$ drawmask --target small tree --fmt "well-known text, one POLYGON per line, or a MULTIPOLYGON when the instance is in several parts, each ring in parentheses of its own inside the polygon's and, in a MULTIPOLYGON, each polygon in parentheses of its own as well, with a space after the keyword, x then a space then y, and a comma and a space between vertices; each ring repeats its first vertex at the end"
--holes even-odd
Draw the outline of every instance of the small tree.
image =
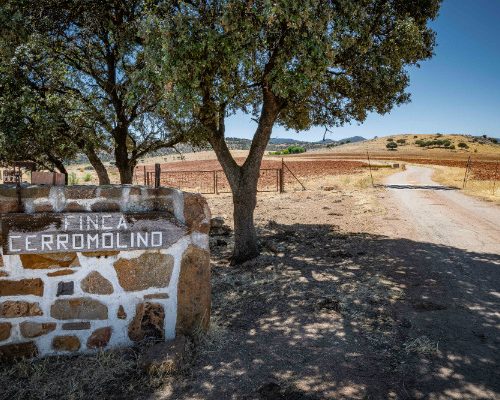
POLYGON ((396 141, 397 143, 402 145, 406 143, 406 139, 399 139, 396 141))
POLYGON ((190 1, 162 0, 155 2, 148 29, 152 34, 149 41, 150 68, 168 89, 165 93, 165 101, 178 118, 197 123, 197 136, 210 142, 228 179, 233 196, 235 235, 235 244, 232 262, 237 263, 255 257, 259 252, 256 232, 253 221, 261 160, 274 126, 278 124, 290 129, 303 130, 315 126, 337 127, 350 121, 364 121, 369 112, 387 113, 395 106, 410 101, 405 89, 409 82, 407 67, 432 56, 434 35, 427 22, 437 16, 440 0, 415 0, 411 2, 386 0, 367 0, 362 2, 310 0, 304 1, 252 1, 230 0, 194 2, 190 1), (238 111, 252 113, 257 125, 248 156, 241 166, 233 158, 225 141, 225 118, 238 111))
POLYGON ((386 148, 389 150, 396 150, 398 146, 396 142, 390 142, 386 144, 386 148))
POLYGON ((389 138, 388 137, 387 142, 392 142, 395 140, 393 138, 389 138))
POLYGON ((464 142, 460 142, 459 144, 458 142, 458 147, 462 149, 467 149, 470 147, 464 142))

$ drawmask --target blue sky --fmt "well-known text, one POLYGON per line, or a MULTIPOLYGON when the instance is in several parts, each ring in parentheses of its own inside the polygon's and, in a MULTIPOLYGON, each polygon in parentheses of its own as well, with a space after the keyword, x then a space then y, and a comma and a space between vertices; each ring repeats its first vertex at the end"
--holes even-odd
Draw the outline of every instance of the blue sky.
MULTIPOLYGON (((411 82, 408 89, 412 98, 411 103, 393 109, 390 114, 383 115, 371 114, 362 125, 354 124, 335 129, 327 137, 336 140, 351 136, 359 135, 369 138, 400 133, 467 133, 477 135, 486 134, 493 137, 500 137, 500 0, 444 0, 439 17, 430 24, 437 33, 437 45, 434 58, 421 63, 421 68, 411 68, 410 73, 411 82)), ((226 124, 226 135, 231 137, 252 138, 256 125, 247 115, 240 114, 230 117, 226 124)), ((280 138, 291 138, 314 141, 322 139, 324 129, 319 127, 303 132, 287 131, 281 127, 274 127, 272 137, 280 138)))

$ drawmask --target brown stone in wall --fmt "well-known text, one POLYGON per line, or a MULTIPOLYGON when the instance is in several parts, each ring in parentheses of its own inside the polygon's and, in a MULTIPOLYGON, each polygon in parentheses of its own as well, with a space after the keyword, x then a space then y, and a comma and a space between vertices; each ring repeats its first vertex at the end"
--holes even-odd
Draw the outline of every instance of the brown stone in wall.
POLYGON ((52 342, 52 346, 54 350, 61 351, 75 351, 79 350, 80 346, 80 340, 75 336, 55 336, 52 342))
POLYGON ((65 211, 68 212, 79 212, 86 211, 86 207, 82 205, 77 202, 73 201, 69 202, 67 202, 65 206, 65 211))
POLYGON ((14 213, 18 212, 18 205, 17 201, 13 200, 5 201, 1 200, 3 201, 0 201, 0 214, 3 213, 14 213))
POLYGON ((136 313, 128 328, 128 335, 131 340, 137 342, 150 338, 159 339, 163 340, 164 336, 164 322, 165 314, 162 304, 146 302, 136 305, 136 313))
POLYGON ((99 192, 100 197, 103 197, 107 199, 121 199, 123 191, 123 187, 121 186, 113 186, 109 185, 111 186, 100 186, 100 194, 99 192))
POLYGON ((72 298, 68 299, 59 299, 54 302, 51 307, 51 316, 56 319, 62 320, 75 319, 103 320, 108 318, 108 310, 106 306, 100 302, 90 298, 72 298))
POLYGON ((34 204, 33 210, 35 213, 50 212, 54 212, 52 204, 47 202, 48 203, 40 203, 34 204))
POLYGON ((83 291, 88 293, 95 294, 100 294, 105 295, 113 293, 113 288, 112 284, 97 271, 91 271, 81 282, 81 287, 83 291))
POLYGON ((21 254, 20 257, 23 267, 27 269, 42 269, 63 268, 76 267, 80 266, 80 265, 76 252, 69 252, 67 253, 61 253, 39 254, 21 254))
POLYGON ((182 334, 188 335, 200 328, 207 330, 209 325, 211 306, 210 256, 209 258, 209 252, 193 246, 189 246, 182 256, 181 267, 178 286, 177 313, 176 332, 182 334))
POLYGON ((64 270, 60 270, 48 273, 47 274, 48 277, 54 277, 68 275, 72 274, 76 271, 69 269, 62 269, 64 270))
POLYGON ((56 326, 56 323, 40 323, 25 321, 20 324, 20 330, 23 337, 28 338, 33 338, 41 336, 55 330, 56 326))
POLYGON ((11 333, 12 324, 8 322, 1 322, 0 325, 0 342, 9 338, 11 333))
POLYGON ((0 271, 0 277, 7 277, 9 276, 8 272, 1 270, 0 271))
POLYGON ((16 281, 6 280, 0 280, 0 296, 13 296, 28 295, 43 296, 44 288, 43 282, 39 277, 34 279, 24 279, 16 281))
POLYGON ((16 343, 0 346, 0 362, 11 362, 18 359, 25 358, 29 358, 34 357, 38 355, 38 350, 34 342, 30 342, 16 343))
POLYGON ((104 257, 106 258, 111 256, 115 256, 119 254, 121 252, 119 251, 92 251, 90 252, 82 252, 82 255, 86 257, 98 257, 96 258, 104 257))
POLYGON ((87 341, 87 347, 90 349, 102 348, 107 346, 111 337, 112 333, 112 327, 105 327, 101 328, 95 330, 90 336, 87 341))
POLYGON ((136 258, 132 259, 119 259, 113 264, 116 271, 120 285, 127 291, 135 291, 144 290, 153 287, 159 288, 168 286, 171 276, 175 259, 170 255, 162 254, 158 252, 148 252, 143 254, 136 258))
POLYGON ((64 187, 64 193, 66 199, 92 199, 96 197, 96 188, 88 185, 72 185, 64 187))
POLYGON ((208 234, 210 229, 210 222, 211 216, 209 208, 205 198, 199 194, 189 193, 184 193, 184 216, 186 225, 191 229, 189 230, 208 234))
POLYGON ((121 305, 120 305, 117 312, 117 318, 120 319, 126 319, 127 317, 127 315, 125 311, 123 306, 121 305))
POLYGON ((99 201, 91 205, 91 211, 96 212, 115 212, 120 211, 120 205, 117 203, 110 201, 99 201))
POLYGON ((85 330, 90 329, 91 325, 90 322, 86 321, 82 321, 80 322, 73 322, 63 323, 62 325, 62 329, 65 330, 85 330))
POLYGON ((148 294, 144 295, 144 299, 168 299, 169 297, 168 293, 154 293, 152 294, 148 294))
POLYGON ((12 318, 30 316, 39 316, 43 315, 38 303, 32 303, 24 301, 6 301, 1 303, 0 304, 0 317, 8 318, 12 318))

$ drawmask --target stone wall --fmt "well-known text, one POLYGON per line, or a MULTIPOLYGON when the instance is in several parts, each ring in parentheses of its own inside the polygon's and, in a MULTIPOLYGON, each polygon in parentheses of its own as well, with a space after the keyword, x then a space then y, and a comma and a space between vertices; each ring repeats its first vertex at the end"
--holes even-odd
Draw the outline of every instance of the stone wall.
POLYGON ((28 186, 21 189, 22 204, 19 208, 17 188, 10 185, 0 185, 0 214, 22 212, 28 214, 50 212, 64 213, 79 212, 142 212, 159 211, 171 213, 176 220, 187 227, 187 234, 167 249, 151 250, 5 255, 0 252, 0 361, 16 357, 91 351, 98 349, 130 345, 149 337, 172 339, 178 333, 189 334, 195 330, 208 328, 210 309, 210 275, 208 241, 210 214, 206 201, 202 196, 167 188, 155 189, 131 185, 115 186, 28 186))

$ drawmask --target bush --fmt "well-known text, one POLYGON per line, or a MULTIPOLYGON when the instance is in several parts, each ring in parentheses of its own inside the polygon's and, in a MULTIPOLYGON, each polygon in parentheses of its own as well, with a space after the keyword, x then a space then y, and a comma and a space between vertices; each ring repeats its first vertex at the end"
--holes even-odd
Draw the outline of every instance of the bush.
POLYGON ((392 141, 393 142, 390 142, 386 144, 386 148, 389 150, 396 150, 397 146, 398 147, 397 143, 396 143, 392 141))
MULTIPOLYGON (((306 150, 304 147, 300 146, 289 146, 289 147, 281 151, 269 152, 270 155, 283 155, 294 154, 298 154, 306 152, 306 150)), ((330 147, 329 145, 326 147, 330 147)))
POLYGON ((68 185, 75 185, 79 183, 79 181, 75 172, 71 172, 68 177, 68 185))
POLYGON ((419 137, 416 135, 412 138, 417 139, 419 137))
POLYGON ((406 139, 398 139, 396 142, 400 144, 405 144, 406 143, 406 139))
POLYGON ((451 145, 451 141, 447 139, 448 140, 444 140, 443 143, 444 147, 450 147, 451 145))
POLYGON ((464 149, 468 149, 469 147, 466 143, 462 142, 460 142, 459 144, 458 142, 458 147, 464 149))
POLYGON ((455 145, 452 145, 448 148, 451 149, 455 149, 456 148, 455 145))
POLYGON ((392 142, 395 140, 392 138, 388 138, 387 140, 388 142, 392 142))
POLYGON ((86 182, 90 182, 92 179, 92 174, 90 173, 86 173, 83 178, 84 181, 86 182))

